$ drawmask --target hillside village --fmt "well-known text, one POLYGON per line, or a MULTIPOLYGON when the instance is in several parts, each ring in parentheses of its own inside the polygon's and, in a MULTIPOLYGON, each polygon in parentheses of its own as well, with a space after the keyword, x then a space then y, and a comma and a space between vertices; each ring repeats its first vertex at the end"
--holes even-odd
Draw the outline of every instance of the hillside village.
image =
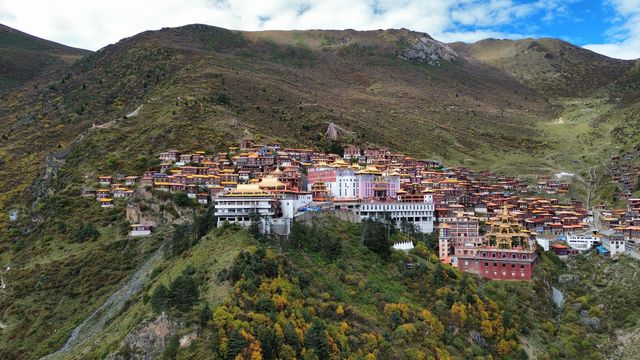
MULTIPOLYGON (((308 149, 283 148, 278 144, 263 145, 244 139, 239 145, 217 154, 208 154, 203 151, 166 150, 158 155, 159 167, 137 175, 101 175, 97 177, 98 189, 85 191, 85 196, 94 196, 102 207, 112 207, 114 202, 133 197, 138 189, 184 195, 194 203, 213 206, 218 227, 227 222, 248 226, 256 224, 263 234, 284 237, 290 236, 292 222, 320 211, 328 211, 345 220, 359 222, 365 219, 387 221, 399 228, 427 234, 437 231, 439 259, 443 262, 490 279, 513 280, 531 280, 538 247, 564 257, 593 249, 604 256, 614 256, 624 253, 637 257, 636 244, 640 239, 640 199, 628 198, 628 209, 609 209, 597 205, 595 212, 586 209, 581 201, 567 199, 570 185, 565 176, 540 176, 533 182, 487 172, 479 172, 463 167, 446 168, 440 161, 415 159, 387 148, 362 148, 348 145, 341 156, 308 149)), ((156 223, 131 224, 131 237, 150 235, 156 223)), ((410 250, 414 244, 401 243, 393 245, 397 249, 410 250)))

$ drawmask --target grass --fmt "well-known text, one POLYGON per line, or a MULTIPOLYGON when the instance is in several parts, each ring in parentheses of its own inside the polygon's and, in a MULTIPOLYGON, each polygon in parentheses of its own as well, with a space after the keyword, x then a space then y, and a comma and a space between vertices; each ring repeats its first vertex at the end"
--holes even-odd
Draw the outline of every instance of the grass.
POLYGON ((214 231, 200 240, 197 245, 178 258, 165 260, 158 265, 155 277, 148 283, 143 291, 130 301, 128 306, 96 336, 101 341, 89 341, 77 349, 70 357, 79 359, 96 358, 102 358, 107 354, 116 350, 123 339, 145 319, 154 317, 150 307, 146 304, 144 299, 150 296, 156 286, 162 283, 167 285, 187 267, 192 266, 199 270, 196 276, 202 280, 201 289, 201 302, 206 303, 213 309, 228 296, 230 288, 227 284, 220 284, 216 279, 217 272, 225 268, 229 267, 239 252, 244 249, 251 243, 244 232, 230 231, 214 231))

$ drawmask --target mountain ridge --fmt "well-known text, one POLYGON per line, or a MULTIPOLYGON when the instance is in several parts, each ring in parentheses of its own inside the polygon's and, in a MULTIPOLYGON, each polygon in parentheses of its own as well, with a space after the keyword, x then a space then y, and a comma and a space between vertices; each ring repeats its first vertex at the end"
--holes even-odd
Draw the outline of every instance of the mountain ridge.
POLYGON ((0 24, 0 90, 6 90, 23 84, 49 72, 63 68, 92 52, 90 51, 71 47, 33 36, 7 26, 0 24))

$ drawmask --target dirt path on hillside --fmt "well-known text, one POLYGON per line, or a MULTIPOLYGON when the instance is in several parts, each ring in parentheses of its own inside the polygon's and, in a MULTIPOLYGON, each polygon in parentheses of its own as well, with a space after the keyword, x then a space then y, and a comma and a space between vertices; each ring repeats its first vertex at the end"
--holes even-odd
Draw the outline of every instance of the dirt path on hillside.
POLYGON ((41 360, 47 360, 62 359, 75 353, 80 347, 99 333, 109 321, 111 321, 123 308, 127 300, 138 293, 144 286, 149 279, 149 275, 162 258, 162 251, 163 247, 160 247, 151 257, 144 262, 122 286, 116 291, 97 309, 74 329, 63 346, 57 351, 41 358, 41 360))

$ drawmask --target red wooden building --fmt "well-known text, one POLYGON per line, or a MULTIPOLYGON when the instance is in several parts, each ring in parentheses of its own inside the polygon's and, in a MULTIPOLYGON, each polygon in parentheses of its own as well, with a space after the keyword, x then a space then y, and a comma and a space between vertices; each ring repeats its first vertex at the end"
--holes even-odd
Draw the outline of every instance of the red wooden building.
POLYGON ((476 248, 474 252, 467 255, 462 254, 458 256, 458 266, 460 270, 476 274, 483 277, 494 280, 531 280, 536 258, 536 243, 531 233, 522 227, 509 212, 506 205, 499 215, 487 223, 489 227, 482 245, 476 248))

